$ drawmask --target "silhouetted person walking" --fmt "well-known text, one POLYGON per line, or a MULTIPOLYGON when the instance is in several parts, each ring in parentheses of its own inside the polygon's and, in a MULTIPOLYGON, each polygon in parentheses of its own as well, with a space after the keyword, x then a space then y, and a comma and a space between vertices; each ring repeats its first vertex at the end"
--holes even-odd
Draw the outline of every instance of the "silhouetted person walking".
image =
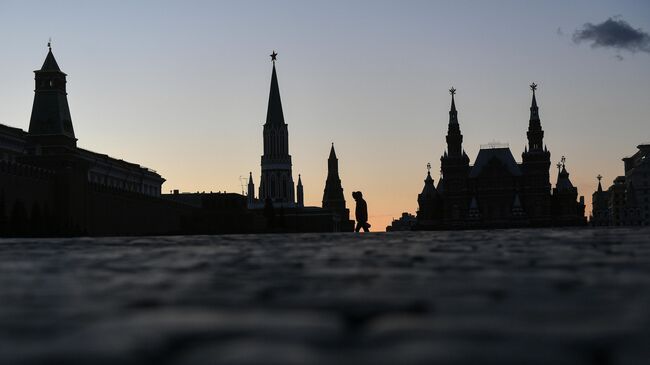
POLYGON ((356 203, 355 215, 357 223, 356 225, 355 232, 359 232, 362 228, 365 232, 369 232, 370 224, 368 224, 368 213, 366 201, 364 200, 361 192, 357 191, 352 193, 353 198, 355 199, 356 203))

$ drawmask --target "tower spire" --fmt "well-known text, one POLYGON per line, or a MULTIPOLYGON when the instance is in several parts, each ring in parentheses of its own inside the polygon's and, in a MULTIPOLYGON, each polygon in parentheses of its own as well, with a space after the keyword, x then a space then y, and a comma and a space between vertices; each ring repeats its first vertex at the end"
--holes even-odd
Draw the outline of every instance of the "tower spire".
POLYGON ((449 115, 450 115, 449 124, 453 123, 458 124, 457 113, 456 107, 455 104, 455 98, 456 90, 453 86, 449 91, 452 97, 450 110, 449 115))
POLYGON ((542 130, 541 123, 539 116, 539 111, 536 99, 536 92, 538 85, 534 82, 529 86, 532 91, 532 99, 531 103, 530 112, 529 125, 527 135, 529 143, 529 147, 528 150, 532 152, 542 151, 544 146, 543 143, 544 131, 542 130))
POLYGON ((449 112, 449 116, 448 133, 446 139, 448 147, 448 155, 452 157, 458 156, 462 156, 463 153, 462 148, 462 143, 463 137, 461 133, 458 121, 457 112, 455 104, 455 98, 456 90, 453 86, 449 91, 452 97, 450 110, 449 112))
POLYGON ((598 187, 597 191, 600 192, 602 192, 603 191, 601 183, 602 176, 600 173, 597 177, 598 181, 598 187))
POLYGON ((35 71, 35 93, 29 128, 29 136, 34 145, 40 145, 42 149, 59 148, 67 148, 76 146, 76 140, 73 127, 67 98, 66 81, 66 74, 62 72, 52 52, 51 42, 48 42, 48 52, 41 68, 35 71))
POLYGON ((335 152, 334 144, 332 143, 328 160, 328 173, 324 191, 322 204, 323 208, 328 208, 333 210, 342 212, 346 209, 344 196, 338 169, 338 159, 335 152))
POLYGON ((270 57, 273 63, 266 121, 263 127, 263 139, 264 152, 261 165, 262 169, 262 175, 260 180, 259 199, 265 201, 269 197, 274 203, 292 206, 295 205, 294 182, 292 176, 292 165, 289 153, 288 134, 288 127, 284 119, 275 64, 277 54, 274 50, 270 57))
POLYGON ((277 54, 274 50, 271 55, 273 66, 272 70, 272 74, 269 97, 267 113, 266 124, 279 125, 285 125, 282 106, 279 89, 278 82, 277 74, 275 65, 277 54))

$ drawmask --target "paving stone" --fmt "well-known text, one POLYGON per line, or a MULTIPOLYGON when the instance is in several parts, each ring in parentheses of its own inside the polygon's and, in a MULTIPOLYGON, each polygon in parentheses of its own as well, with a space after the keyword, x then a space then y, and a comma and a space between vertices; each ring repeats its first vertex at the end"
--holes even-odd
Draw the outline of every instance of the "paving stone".
POLYGON ((391 364, 650 364, 650 229, 583 229, 562 229, 334 234, 141 237, 38 239, 0 239, 0 364, 391 364))

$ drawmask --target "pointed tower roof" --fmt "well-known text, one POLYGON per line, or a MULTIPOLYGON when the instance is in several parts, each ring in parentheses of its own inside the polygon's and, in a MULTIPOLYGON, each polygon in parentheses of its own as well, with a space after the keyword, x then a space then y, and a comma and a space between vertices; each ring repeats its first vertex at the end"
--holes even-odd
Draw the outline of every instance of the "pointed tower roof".
POLYGON ((434 184, 434 181, 431 176, 430 171, 428 171, 427 176, 424 181, 424 186, 422 191, 420 195, 420 198, 434 198, 438 196, 438 193, 436 188, 434 184))
POLYGON ((600 192, 604 192, 603 191, 601 183, 602 175, 599 174, 597 177, 598 181, 598 185, 597 192, 602 193, 600 192))
POLYGON ((61 71, 55 58, 52 52, 52 50, 49 44, 48 45, 49 50, 45 60, 40 70, 38 71, 50 71, 61 72, 61 71))
POLYGON ((252 172, 249 172, 249 184, 253 184, 253 181, 252 172))
POLYGON ((322 204, 323 208, 328 208, 341 211, 345 210, 345 200, 342 186, 338 170, 338 162, 333 143, 332 144, 328 160, 328 172, 323 195, 322 204))
POLYGON ((458 124, 457 114, 457 110, 455 104, 455 96, 456 90, 453 86, 449 91, 452 97, 451 101, 451 105, 449 113, 449 124, 458 124))
POLYGON ((574 188, 569 178, 569 174, 566 168, 565 163, 566 159, 563 155, 560 163, 557 164, 558 170, 559 170, 556 185, 557 191, 562 191, 572 189, 574 188))
POLYGON ((535 121, 539 122, 540 121, 539 117, 539 113, 538 110, 539 110, 536 99, 536 92, 538 85, 534 82, 530 85, 530 89, 532 90, 532 98, 530 110, 530 121, 535 121))
POLYGON ((36 144, 41 144, 41 135, 48 139, 45 144, 49 146, 60 147, 72 147, 76 145, 76 140, 67 98, 66 83, 66 74, 61 71, 53 55, 50 44, 48 44, 48 52, 41 69, 35 71, 35 92, 28 133, 32 141, 36 144))
POLYGON ((302 186, 301 175, 302 174, 299 174, 299 178, 297 184, 298 186, 302 186))
POLYGON ((337 159, 337 157, 335 151, 334 144, 332 143, 330 152, 329 157, 329 159, 337 159))
POLYGON ((277 55, 274 50, 271 56, 273 63, 272 74, 269 97, 267 113, 266 124, 273 125, 283 125, 285 124, 277 77, 275 63, 277 55))

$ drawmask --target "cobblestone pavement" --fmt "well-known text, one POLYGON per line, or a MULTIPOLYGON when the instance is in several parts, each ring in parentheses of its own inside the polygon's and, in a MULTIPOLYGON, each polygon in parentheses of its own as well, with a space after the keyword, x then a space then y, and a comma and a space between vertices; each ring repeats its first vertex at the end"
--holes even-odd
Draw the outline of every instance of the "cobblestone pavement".
POLYGON ((121 238, 37 239, 0 239, 0 364, 445 364, 650 364, 650 229, 558 229, 411 233, 266 235, 121 238))

